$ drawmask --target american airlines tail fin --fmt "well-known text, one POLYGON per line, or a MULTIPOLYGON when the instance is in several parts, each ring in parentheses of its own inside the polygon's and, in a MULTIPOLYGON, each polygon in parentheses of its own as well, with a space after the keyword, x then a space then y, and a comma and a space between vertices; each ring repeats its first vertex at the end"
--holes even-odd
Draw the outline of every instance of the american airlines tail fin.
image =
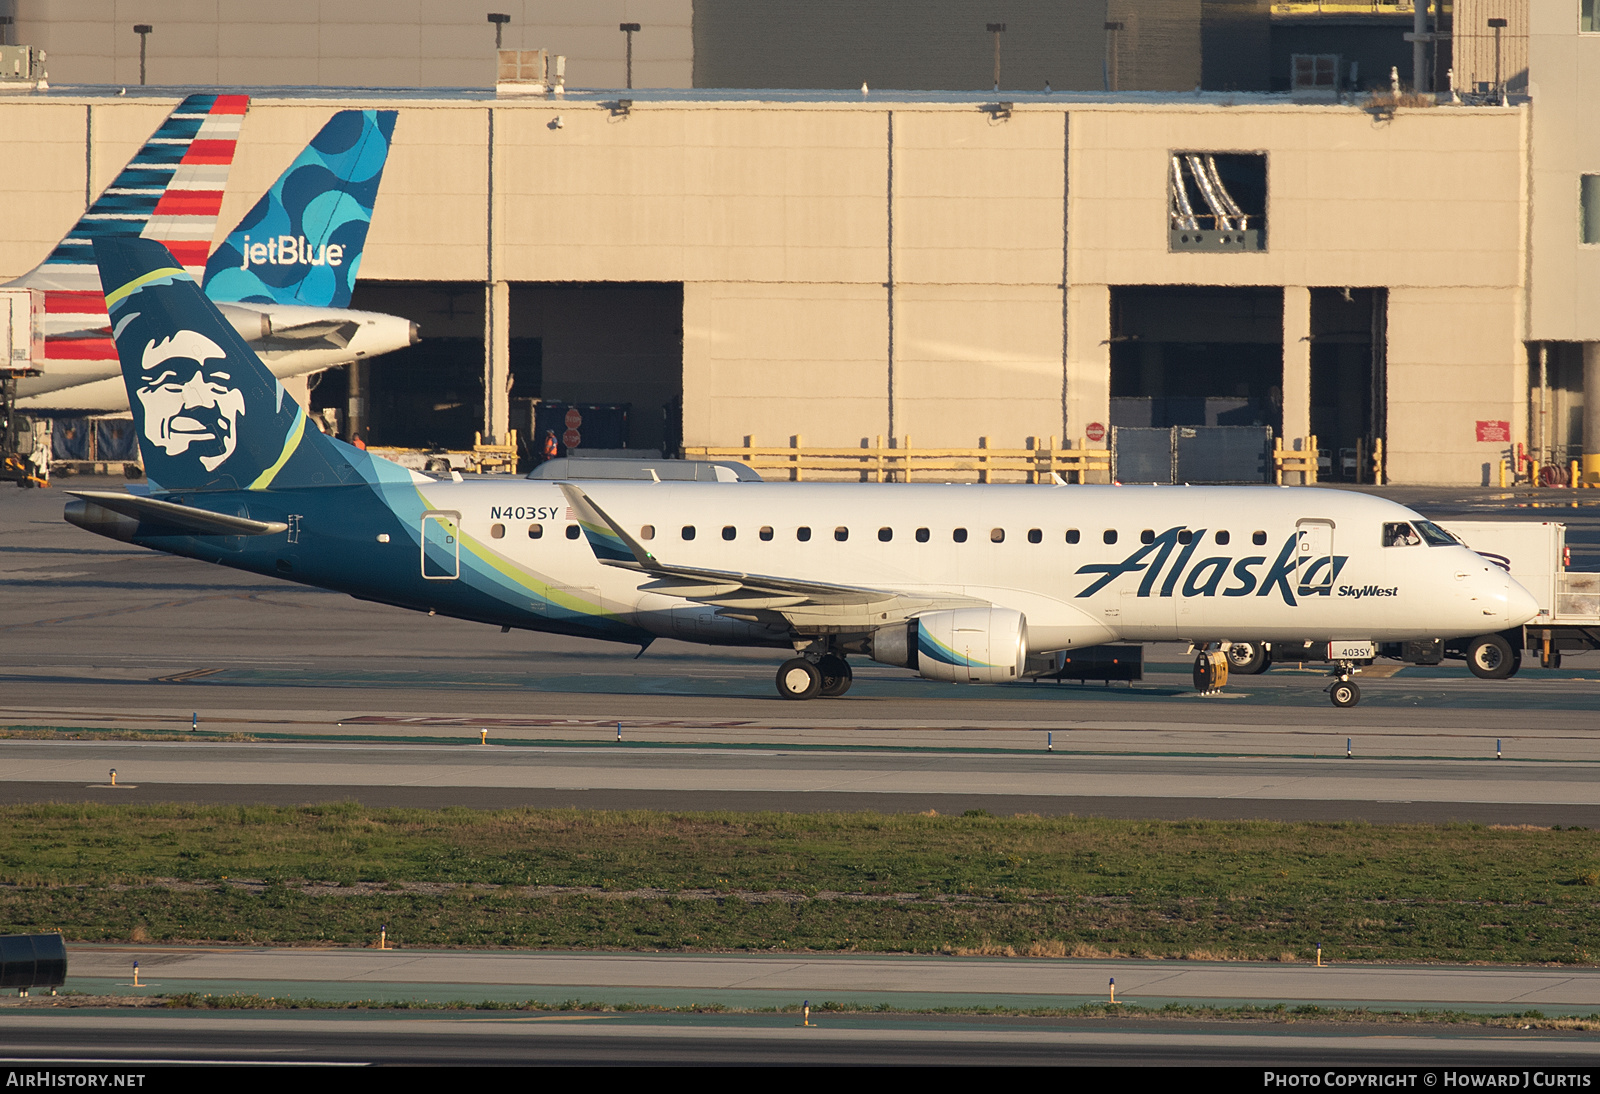
POLYGON ((324 435, 308 423, 305 411, 283 388, 165 247, 152 240, 101 238, 92 243, 143 459, 151 485, 167 490, 263 490, 366 482, 375 462, 370 456, 324 435))
POLYGON ((221 245, 206 264, 203 287, 207 297, 217 302, 296 304, 335 308, 349 307, 398 112, 391 110, 347 110, 336 113, 221 245))
POLYGON ((45 360, 58 362, 61 378, 72 376, 73 367, 100 368, 118 357, 106 330, 107 318, 91 244, 101 237, 160 239, 192 275, 199 276, 209 252, 248 97, 237 95, 197 94, 184 99, 41 264, 12 285, 45 290, 45 360))

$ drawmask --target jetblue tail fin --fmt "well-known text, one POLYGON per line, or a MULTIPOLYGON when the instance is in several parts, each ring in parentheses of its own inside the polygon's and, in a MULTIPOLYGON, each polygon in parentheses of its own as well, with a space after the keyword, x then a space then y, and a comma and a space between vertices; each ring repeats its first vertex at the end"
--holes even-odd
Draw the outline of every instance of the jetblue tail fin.
POLYGON ((102 238, 92 244, 141 450, 151 484, 165 490, 260 490, 362 482, 373 461, 366 454, 326 436, 308 423, 305 411, 287 393, 164 246, 151 240, 102 238))
POLYGON ((348 308, 398 113, 392 110, 347 110, 337 112, 221 245, 206 264, 203 286, 206 296, 215 302, 254 302, 348 308))

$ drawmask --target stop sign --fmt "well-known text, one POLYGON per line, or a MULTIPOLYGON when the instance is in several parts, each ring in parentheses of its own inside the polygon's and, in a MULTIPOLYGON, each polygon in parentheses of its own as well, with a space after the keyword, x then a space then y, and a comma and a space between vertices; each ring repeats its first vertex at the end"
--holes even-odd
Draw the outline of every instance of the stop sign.
POLYGON ((1106 427, 1101 422, 1090 422, 1086 429, 1086 435, 1089 440, 1097 443, 1103 440, 1106 435, 1106 427))

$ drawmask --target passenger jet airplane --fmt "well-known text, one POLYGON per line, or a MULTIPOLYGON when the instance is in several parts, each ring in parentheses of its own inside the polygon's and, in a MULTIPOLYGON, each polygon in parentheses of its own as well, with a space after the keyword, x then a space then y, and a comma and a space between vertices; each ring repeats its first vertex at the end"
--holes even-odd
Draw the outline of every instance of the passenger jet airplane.
POLYGON ((1338 678, 1328 691, 1342 707, 1360 698, 1349 674, 1374 643, 1485 634, 1520 625, 1538 612, 1534 598, 1501 570, 1401 505, 1351 492, 1274 488, 592 482, 583 485, 508 478, 436 481, 307 428, 307 418, 168 252, 154 240, 103 239, 94 248, 150 482, 135 493, 77 490, 65 519, 110 538, 406 608, 495 625, 647 645, 657 637, 792 651, 776 676, 785 698, 843 694, 851 680, 848 656, 862 656, 945 681, 1011 681, 1027 675, 1032 656, 1115 641, 1328 640, 1338 678))
POLYGON ((10 285, 44 290, 46 326, 42 374, 19 380, 19 407, 115 412, 129 409, 92 253, 93 240, 109 236, 162 240, 192 276, 202 276, 205 293, 279 378, 289 378, 389 352, 418 342, 417 324, 399 317, 350 309, 349 305, 396 118, 396 111, 348 110, 336 112, 213 254, 211 243, 248 99, 244 96, 205 94, 186 97, 39 266, 10 285))

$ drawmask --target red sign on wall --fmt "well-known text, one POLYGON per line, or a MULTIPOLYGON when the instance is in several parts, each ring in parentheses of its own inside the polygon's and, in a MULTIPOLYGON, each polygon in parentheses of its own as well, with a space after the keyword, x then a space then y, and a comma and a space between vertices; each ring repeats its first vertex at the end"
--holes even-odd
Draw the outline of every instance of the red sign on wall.
POLYGON ((1090 422, 1086 428, 1086 436, 1088 440, 1098 443, 1102 441, 1106 435, 1106 428, 1101 422, 1090 422))
POLYGON ((1505 421, 1477 420, 1476 425, 1476 441, 1481 442, 1510 443, 1510 423, 1505 421))

